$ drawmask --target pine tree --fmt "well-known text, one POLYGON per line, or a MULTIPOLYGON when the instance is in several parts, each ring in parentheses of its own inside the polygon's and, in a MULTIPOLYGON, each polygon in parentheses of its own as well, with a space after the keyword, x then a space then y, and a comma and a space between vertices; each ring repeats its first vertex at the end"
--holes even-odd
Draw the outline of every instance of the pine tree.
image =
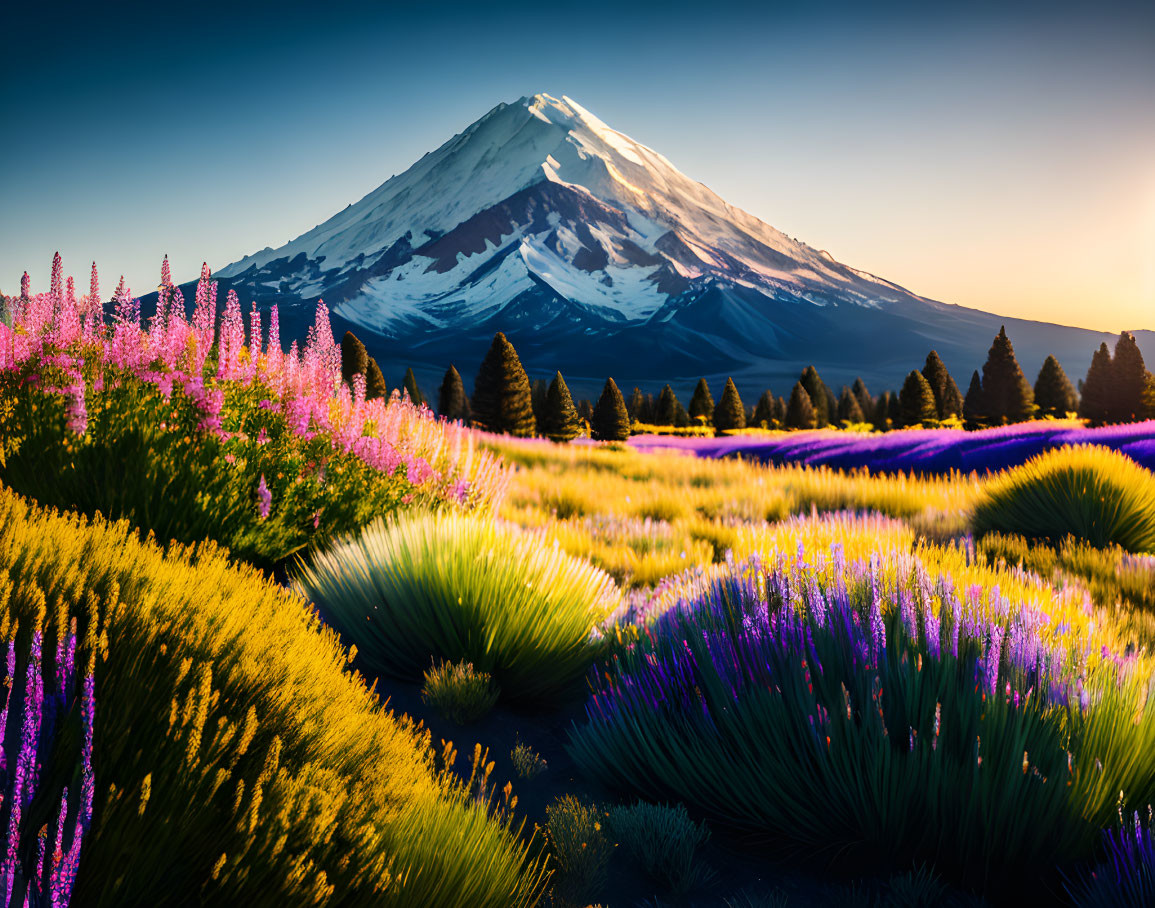
POLYGON ((705 378, 701 378, 695 388, 689 405, 688 412, 691 419, 700 424, 709 424, 712 419, 715 405, 705 378))
POLYGON ((366 377, 366 399, 388 399, 388 389, 378 362, 373 356, 369 356, 366 377))
POLYGON ((902 426, 902 414, 899 394, 891 391, 888 396, 888 410, 887 414, 891 428, 897 428, 902 426))
POLYGON ((1148 372, 1146 376, 1146 383, 1143 397, 1146 419, 1155 419, 1155 373, 1148 372))
POLYGON ((343 381, 352 389, 353 377, 358 374, 367 376, 369 355, 363 343, 350 331, 346 331, 341 342, 341 369, 343 381))
POLYGON ((855 381, 852 390, 864 417, 868 417, 874 412, 875 406, 875 401, 861 377, 857 377, 855 381))
POLYGON ((800 377, 800 382, 809 395, 814 413, 817 427, 821 428, 826 426, 835 414, 837 403, 836 399, 832 408, 830 402, 833 396, 819 375, 814 366, 810 365, 805 368, 800 377))
POLYGON ((794 387, 786 410, 785 425, 790 429, 811 429, 816 427, 816 419, 815 410, 809 394, 800 380, 794 387))
POLYGON ((908 374, 899 395, 899 400, 901 411, 901 422, 904 427, 935 424, 938 418, 934 394, 928 381, 922 373, 916 370, 908 374))
POLYGON ((444 376, 439 390, 438 401, 438 411, 446 420, 469 422, 469 404, 465 393, 463 381, 455 366, 451 365, 447 370, 444 376))
POLYGON ((680 405, 670 385, 666 383, 661 392, 656 406, 655 425, 674 427, 677 423, 677 416, 680 405))
POLYGON ((416 406, 422 406, 428 403, 417 382, 416 378, 411 367, 406 370, 402 385, 404 390, 408 395, 411 402, 416 406))
POLYGON ((1016 360, 1012 344, 1006 334, 1005 328, 1001 328, 990 349, 987 360, 983 367, 982 388, 985 407, 985 416, 990 424, 1004 424, 1029 420, 1033 414, 1033 392, 1016 360))
POLYGON ((1064 418, 1068 412, 1074 412, 1078 405, 1078 395, 1059 362, 1053 355, 1049 355, 1040 370, 1034 388, 1034 395, 1039 417, 1064 418))
POLYGON ((963 417, 968 427, 976 428, 986 424, 986 404, 979 372, 975 369, 963 404, 963 417))
POLYGON ((635 386, 627 403, 627 411, 632 421, 644 422, 641 417, 644 406, 644 398, 639 387, 635 386))
POLYGON ((554 442, 567 442, 581 434, 581 420, 575 407, 569 390, 559 370, 548 387, 545 409, 545 416, 541 429, 542 433, 554 442))
POLYGON ((591 425, 593 439, 607 441, 623 441, 629 438, 630 430, 630 419, 621 393, 612 377, 607 379, 602 393, 594 409, 591 425))
POLYGON ((1143 400, 1146 383, 1147 370, 1141 353, 1133 335, 1123 331, 1116 343, 1112 365, 1113 379, 1113 403, 1112 410, 1113 422, 1133 422, 1144 418, 1146 410, 1143 400))
POLYGON ((848 387, 844 386, 838 402, 837 415, 840 423, 859 424, 866 420, 857 398, 852 390, 848 387))
POLYGON ((787 408, 787 402, 780 396, 775 396, 773 406, 773 423, 772 427, 776 429, 780 429, 785 428, 787 408))
POLYGON ((644 396, 639 421, 651 425, 655 423, 656 404, 653 394, 647 392, 644 396))
POLYGON ((877 430, 885 432, 892 428, 890 421, 890 415, 891 392, 885 391, 879 395, 876 401, 871 421, 877 430))
POLYGON ((775 419, 774 414, 774 397, 768 388, 762 394, 755 408, 751 423, 752 427, 772 428, 775 419))
POLYGON ((543 428, 546 411, 546 402, 548 391, 548 383, 541 378, 531 381, 531 402, 538 434, 543 434, 543 428))
POLYGON ((529 437, 536 434, 529 381, 515 349, 502 332, 497 332, 477 374, 471 406, 474 424, 491 432, 509 434, 521 437, 529 437))
POLYGON ((1112 421, 1113 414, 1113 365, 1110 352, 1106 343, 1102 343, 1099 349, 1094 355, 1081 389, 1082 393, 1079 410, 1079 416, 1090 421, 1093 425, 1100 425, 1112 421))
POLYGON ((957 385, 936 351, 932 349, 927 357, 922 374, 930 386, 935 399, 936 412, 938 420, 944 420, 962 414, 963 400, 957 385))
POLYGON ((673 424, 675 428, 687 428, 696 424, 690 417, 685 407, 675 397, 675 415, 673 424))
POLYGON ((593 418, 593 407, 591 403, 588 399, 581 399, 577 406, 579 417, 585 425, 587 431, 593 418))
POLYGON ((745 409, 731 377, 726 382, 722 396, 712 414, 713 424, 717 432, 721 432, 744 429, 746 425, 745 409))

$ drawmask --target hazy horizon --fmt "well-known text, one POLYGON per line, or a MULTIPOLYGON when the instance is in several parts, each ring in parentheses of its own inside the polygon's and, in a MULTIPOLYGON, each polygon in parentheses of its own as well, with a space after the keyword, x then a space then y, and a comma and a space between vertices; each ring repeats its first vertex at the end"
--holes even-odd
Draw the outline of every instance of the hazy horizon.
POLYGON ((1155 10, 1143 4, 1033 4, 1016 13, 983 3, 928 13, 912 5, 893 5, 866 16, 849 5, 820 14, 731 3, 714 4, 707 18, 686 4, 585 7, 580 18, 519 3, 488 14, 461 3, 392 8, 358 4, 318 13, 284 4, 208 5, 191 12, 176 7, 150 13, 63 8, 59 20, 15 22, 21 45, 1 61, 0 107, 10 134, 0 153, 0 202, 6 214, 0 249, 0 288, 13 293, 24 270, 44 289, 55 249, 84 290, 90 261, 96 259, 106 292, 122 272, 139 295, 154 289, 165 252, 177 281, 193 279, 206 258, 215 270, 265 246, 280 246, 357 200, 502 102, 538 92, 571 96, 614 128, 655 149, 730 203, 844 262, 930 298, 1003 315, 1111 331, 1155 328, 1155 10))

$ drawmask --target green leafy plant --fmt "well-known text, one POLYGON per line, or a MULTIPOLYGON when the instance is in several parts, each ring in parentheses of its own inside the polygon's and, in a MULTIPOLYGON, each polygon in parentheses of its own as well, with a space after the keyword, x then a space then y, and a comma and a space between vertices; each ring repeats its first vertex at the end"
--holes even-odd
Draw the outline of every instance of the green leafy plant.
POLYGON ((1116 545, 1130 552, 1155 552, 1155 476, 1123 454, 1098 446, 1077 446, 1051 450, 990 480, 974 510, 972 523, 977 536, 996 532, 1058 542, 1071 535, 1097 546, 1116 545))
POLYGON ((425 672, 422 699, 445 717, 458 724, 474 723, 489 713, 497 702, 500 693, 491 676, 486 673, 476 671, 471 663, 452 663, 445 661, 425 672))
POLYGON ((607 831, 632 861, 637 862, 651 878, 677 894, 683 894, 710 879, 712 872, 698 860, 698 850, 709 839, 710 833, 706 826, 691 819, 684 805, 667 806, 639 801, 632 805, 611 808, 608 814, 607 831))
POLYGON ((367 670, 407 679, 418 679, 431 658, 472 663, 476 670, 492 675, 507 701, 546 702, 569 691, 602 649, 594 637, 597 627, 620 598, 615 585, 605 573, 530 534, 474 516, 446 512, 403 517, 393 522, 378 521, 297 566, 298 584, 357 650, 367 670))
POLYGON ((542 774, 547 768, 547 763, 541 756, 528 745, 518 740, 511 752, 511 760, 518 777, 526 780, 530 780, 542 774))
POLYGON ((546 810, 546 839, 556 866, 552 895, 555 904, 567 908, 588 905, 602 893, 606 883, 609 863, 614 848, 603 828, 604 814, 595 806, 583 802, 573 796, 568 795, 554 801, 546 810))

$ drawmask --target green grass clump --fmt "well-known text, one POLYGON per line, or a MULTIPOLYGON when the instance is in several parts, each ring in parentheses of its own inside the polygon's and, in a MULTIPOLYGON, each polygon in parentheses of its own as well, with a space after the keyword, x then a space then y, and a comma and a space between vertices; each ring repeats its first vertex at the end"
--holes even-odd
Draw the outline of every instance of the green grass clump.
POLYGON ((601 650, 593 638, 596 628, 618 601, 617 588, 605 573, 532 535, 467 514, 440 513, 409 516, 390 523, 380 520, 299 565, 298 584, 357 650, 368 670, 404 679, 417 680, 431 659, 471 662, 475 669, 492 675, 506 700, 528 703, 549 701, 569 691, 601 650))
POLYGON ((604 815, 597 807, 583 802, 570 794, 558 799, 546 809, 546 839, 556 867, 552 891, 553 903, 561 908, 579 908, 590 904, 601 894, 607 881, 608 865, 613 853, 613 846, 603 827, 604 815))
POLYGON ((1155 476, 1122 454, 1097 446, 1065 447, 1043 453, 1021 466, 1000 474, 986 484, 973 512, 972 525, 978 537, 994 532, 1047 540, 1056 543, 1071 535, 1097 546, 1116 545, 1132 553, 1155 552, 1155 476))
POLYGON ((613 807, 609 812, 607 826, 610 835, 631 860, 639 864, 650 877, 676 894, 683 894, 709 879, 712 875, 708 868, 697 859, 698 849, 711 837, 708 828, 690 818, 684 805, 668 806, 638 801, 634 805, 613 807))
POLYGON ((489 674, 476 671, 471 663, 456 663, 442 662, 425 673, 421 699, 438 711, 441 715, 458 724, 468 724, 479 720, 489 713, 497 702, 500 691, 489 674))
MULTIPOLYGON (((0 489, 0 626, 34 627, 43 614, 45 639, 62 636, 74 615, 81 618, 82 655, 95 657, 97 702, 93 763, 96 777, 93 825, 85 840, 72 903, 90 906, 224 904, 255 906, 354 905, 532 905, 545 884, 543 868, 505 820, 498 820, 434 764, 427 731, 383 709, 364 679, 348 670, 349 654, 297 595, 275 584, 254 568, 236 565, 214 544, 164 549, 139 539, 125 521, 113 524, 34 508, 7 489, 0 489), (416 881, 438 878, 431 890, 416 881)), ((49 779, 44 787, 58 792, 66 780, 49 779)))
POLYGON ((519 778, 529 780, 537 777, 547 769, 546 760, 524 742, 518 741, 511 752, 511 761, 519 778))

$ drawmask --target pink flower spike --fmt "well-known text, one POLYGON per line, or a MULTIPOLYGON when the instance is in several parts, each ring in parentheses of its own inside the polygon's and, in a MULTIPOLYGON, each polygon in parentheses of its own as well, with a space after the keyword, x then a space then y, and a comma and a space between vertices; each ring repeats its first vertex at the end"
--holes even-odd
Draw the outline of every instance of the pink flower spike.
POLYGON ((262 473, 257 490, 258 500, 258 510, 260 519, 263 520, 267 519, 271 510, 272 496, 265 479, 262 473))

